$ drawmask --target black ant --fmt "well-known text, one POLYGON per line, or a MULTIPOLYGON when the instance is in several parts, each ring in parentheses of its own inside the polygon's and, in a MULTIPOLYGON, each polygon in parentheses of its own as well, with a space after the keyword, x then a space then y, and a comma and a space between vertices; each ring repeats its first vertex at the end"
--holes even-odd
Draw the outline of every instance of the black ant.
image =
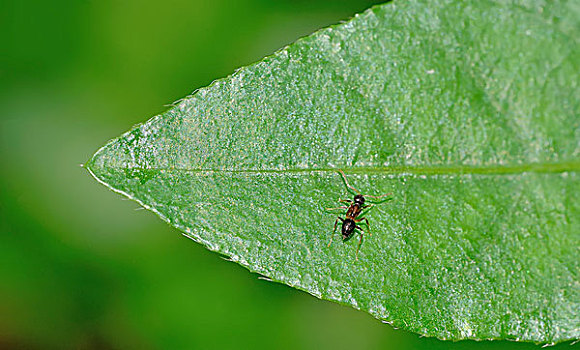
POLYGON ((345 199, 339 199, 339 202, 344 203, 349 203, 349 206, 342 206, 335 208, 327 208, 326 210, 346 209, 345 219, 338 217, 337 218, 334 225, 334 230, 329 243, 328 246, 330 246, 337 228, 338 220, 342 221, 342 238, 343 242, 348 241, 352 236, 355 230, 360 230, 359 242, 356 253, 356 260, 358 260, 358 254, 363 241, 363 233, 365 232, 358 224, 364 221, 367 228, 367 232, 371 235, 370 228, 368 221, 363 215, 367 213, 375 204, 378 204, 388 200, 369 202, 374 203, 369 205, 365 205, 366 198, 371 198, 378 199, 392 195, 390 193, 379 196, 361 195, 360 191, 356 189, 349 184, 343 171, 339 169, 339 171, 348 189, 352 190, 356 193, 353 200, 345 199))

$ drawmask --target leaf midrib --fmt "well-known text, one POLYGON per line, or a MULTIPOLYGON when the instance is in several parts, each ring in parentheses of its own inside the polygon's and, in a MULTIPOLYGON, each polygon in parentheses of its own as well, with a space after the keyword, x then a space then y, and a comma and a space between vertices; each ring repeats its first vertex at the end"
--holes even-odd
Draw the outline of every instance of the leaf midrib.
POLYGON ((529 173, 555 173, 580 172, 580 161, 572 161, 510 165, 476 166, 465 165, 445 166, 380 166, 338 167, 304 168, 276 169, 235 169, 203 168, 179 168, 141 167, 137 166, 133 167, 126 167, 104 166, 103 168, 122 170, 167 171, 179 171, 193 173, 251 173, 255 174, 266 173, 278 174, 293 173, 315 173, 336 172, 339 168, 346 173, 355 174, 374 174, 397 175, 507 175, 529 173))

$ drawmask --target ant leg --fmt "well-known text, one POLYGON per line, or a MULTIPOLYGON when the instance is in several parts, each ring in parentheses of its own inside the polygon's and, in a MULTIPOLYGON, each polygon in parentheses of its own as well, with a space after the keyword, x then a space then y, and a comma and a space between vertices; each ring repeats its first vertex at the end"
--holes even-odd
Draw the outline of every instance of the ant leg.
POLYGON ((362 230, 362 228, 358 226, 355 227, 361 231, 359 234, 359 243, 357 247, 356 254, 356 259, 354 260, 358 261, 358 257, 360 248, 361 247, 363 242, 363 238, 364 230, 362 230))
POLYGON ((358 194, 360 194, 360 191, 357 190, 349 184, 343 171, 342 170, 338 170, 340 174, 341 174, 346 186, 351 189, 355 191, 358 194))
POLYGON ((337 225, 339 220, 343 221, 345 220, 339 217, 337 217, 336 221, 335 221, 333 233, 331 236, 331 238, 328 244, 328 248, 331 245, 332 241, 333 238, 336 232, 337 225))
POLYGON ((363 215, 367 213, 376 205, 373 204, 369 205, 365 205, 360 208, 363 209, 359 215, 360 216, 365 216, 363 215))
POLYGON ((352 203, 352 200, 348 199, 339 199, 338 202, 343 203, 352 203))
POLYGON ((371 229, 370 231, 370 226, 368 221, 369 220, 363 217, 361 218, 355 220, 354 219, 355 223, 359 223, 363 221, 364 221, 367 228, 367 232, 369 233, 369 236, 372 236, 371 229))
POLYGON ((329 211, 333 210, 344 209, 348 209, 348 207, 344 206, 339 206, 341 207, 331 208, 325 208, 325 210, 329 211))
POLYGON ((362 207, 363 209, 358 215, 359 217, 363 217, 376 205, 367 205, 362 207))

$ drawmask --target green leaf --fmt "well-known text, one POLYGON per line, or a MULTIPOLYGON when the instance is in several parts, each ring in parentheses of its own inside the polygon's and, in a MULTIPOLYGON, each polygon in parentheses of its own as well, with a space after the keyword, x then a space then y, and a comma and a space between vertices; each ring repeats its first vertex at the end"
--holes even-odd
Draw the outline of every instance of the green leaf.
POLYGON ((112 141, 96 153, 86 166, 99 181, 148 208, 189 237, 255 272, 320 297, 353 306, 395 326, 425 335, 446 339, 506 339, 550 343, 579 338, 580 328, 580 201, 580 164, 579 71, 580 6, 574 1, 454 1, 400 0, 370 9, 347 22, 315 33, 179 101, 174 107, 112 141), (373 235, 366 235, 357 261, 355 257, 359 237, 346 242, 336 239, 328 246, 336 217, 323 208, 337 206, 336 199, 351 197, 336 169, 343 169, 351 185, 370 195, 392 192, 392 201, 378 205, 367 215, 373 235))

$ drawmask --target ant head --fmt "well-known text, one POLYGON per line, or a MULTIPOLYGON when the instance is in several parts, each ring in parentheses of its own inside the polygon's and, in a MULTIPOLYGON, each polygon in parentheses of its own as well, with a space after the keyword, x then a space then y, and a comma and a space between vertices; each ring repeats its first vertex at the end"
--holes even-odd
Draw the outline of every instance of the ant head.
POLYGON ((354 197, 354 203, 359 205, 363 205, 365 203, 365 199, 363 195, 362 195, 359 194, 354 197))

